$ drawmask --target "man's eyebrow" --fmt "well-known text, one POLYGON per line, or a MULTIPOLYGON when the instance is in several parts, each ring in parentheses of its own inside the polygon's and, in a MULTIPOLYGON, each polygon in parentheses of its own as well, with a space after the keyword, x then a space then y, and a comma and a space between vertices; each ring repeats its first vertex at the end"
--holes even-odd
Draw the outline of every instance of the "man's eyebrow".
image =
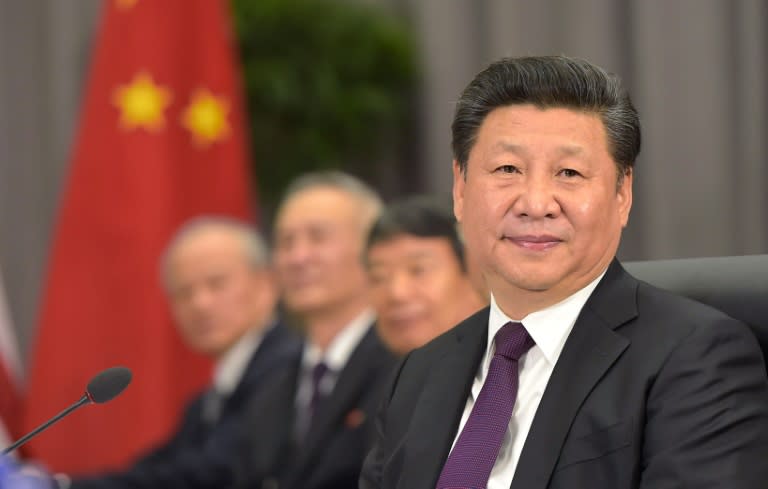
MULTIPOLYGON (((492 148, 492 150, 500 152, 508 152, 524 156, 529 154, 529 150, 522 145, 514 143, 502 141, 498 141, 492 148)), ((557 148, 558 152, 565 156, 578 156, 584 154, 584 148, 578 145, 564 144, 557 148)))
MULTIPOLYGON (((410 261, 421 260, 428 259, 426 260, 431 260, 435 259, 435 255, 433 252, 425 250, 420 250, 407 253, 402 259, 397 261, 398 264, 406 263, 410 261)), ((371 267, 378 265, 383 267, 385 264, 380 261, 373 260, 369 260, 368 262, 371 267)))
POLYGON ((580 146, 576 145, 564 145, 559 148, 559 152, 566 156, 578 156, 584 153, 584 149, 580 146))
POLYGON ((499 141, 491 147, 493 151, 502 152, 509 152, 517 154, 524 155, 528 153, 527 149, 521 145, 505 141, 499 141))
POLYGON ((414 251, 408 254, 406 258, 431 258, 435 256, 435 253, 431 250, 421 250, 417 251, 414 251))

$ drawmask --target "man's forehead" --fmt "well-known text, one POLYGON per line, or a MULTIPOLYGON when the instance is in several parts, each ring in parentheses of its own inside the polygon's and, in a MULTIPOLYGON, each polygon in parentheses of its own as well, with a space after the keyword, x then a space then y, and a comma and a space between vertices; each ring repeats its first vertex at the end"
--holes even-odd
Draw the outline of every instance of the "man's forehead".
POLYGON ((381 241, 372 245, 370 249, 371 254, 391 252, 397 252, 404 259, 418 260, 428 258, 433 258, 447 251, 453 256, 449 239, 441 236, 429 236, 429 237, 406 234, 400 234, 386 240, 381 241))
POLYGON ((170 261, 174 261, 192 255, 209 255, 213 254, 222 255, 245 255, 245 248, 240 236, 228 228, 213 227, 201 228, 195 232, 190 234, 177 242, 174 247, 169 250, 168 256, 170 261))
POLYGON ((475 151, 478 147, 482 147, 482 154, 489 157, 508 154, 528 158, 541 151, 543 142, 548 150, 561 157, 589 158, 594 151, 603 151, 610 156, 610 143, 604 123, 599 114, 592 112, 560 107, 540 108, 529 105, 510 105, 497 108, 490 112, 479 127, 469 155, 478 155, 475 151))
POLYGON ((340 215, 354 214, 356 209, 359 209, 359 204, 353 196, 341 190, 328 187, 319 187, 304 190, 290 197, 278 211, 277 223, 305 219, 310 219, 316 221, 331 221, 340 215))
POLYGON ((276 229, 277 233, 287 233, 304 231, 308 232, 319 231, 326 231, 338 228, 344 225, 338 215, 302 215, 292 219, 287 219, 279 220, 276 225, 276 229))
POLYGON ((320 205, 325 206, 337 206, 341 207, 350 206, 354 206, 356 202, 355 196, 343 189, 329 186, 316 186, 303 189, 288 197, 283 205, 283 209, 287 209, 293 207, 316 206, 320 205))

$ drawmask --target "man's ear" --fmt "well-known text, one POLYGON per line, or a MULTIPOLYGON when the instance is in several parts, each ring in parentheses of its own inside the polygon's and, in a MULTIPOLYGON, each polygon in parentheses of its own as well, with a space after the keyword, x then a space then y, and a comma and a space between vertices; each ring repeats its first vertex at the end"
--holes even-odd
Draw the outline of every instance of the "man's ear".
POLYGON ((462 222, 463 212, 463 206, 465 182, 465 173, 461 168, 457 160, 453 160, 453 200, 454 214, 458 223, 462 222))
POLYGON ((631 168, 626 171, 626 172, 622 179, 622 181, 618 188, 617 195, 617 199, 619 206, 619 216, 622 227, 623 228, 627 226, 629 216, 632 204, 633 195, 632 191, 633 183, 633 172, 631 168))

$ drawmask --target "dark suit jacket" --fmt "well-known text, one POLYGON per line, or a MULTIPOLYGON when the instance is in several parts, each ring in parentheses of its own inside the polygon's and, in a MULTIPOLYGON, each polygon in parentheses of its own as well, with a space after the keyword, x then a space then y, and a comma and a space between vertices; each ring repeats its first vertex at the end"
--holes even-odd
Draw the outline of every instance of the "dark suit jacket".
POLYGON ((373 439, 373 418, 394 364, 394 358, 383 346, 372 327, 359 343, 341 372, 329 397, 319 405, 303 444, 298 447, 294 440, 295 399, 300 375, 301 355, 297 355, 292 365, 279 377, 274 378, 270 389, 264 391, 255 399, 248 411, 251 418, 247 428, 251 445, 245 448, 243 463, 246 479, 242 485, 250 489, 356 489, 363 459, 373 439))
POLYGON ((231 462, 238 448, 237 435, 244 410, 249 400, 265 386, 269 378, 275 376, 300 351, 301 341, 298 336, 279 323, 267 332, 249 362, 239 384, 233 392, 223 403, 218 421, 214 424, 204 419, 202 413, 205 393, 198 396, 188 405, 177 430, 169 440, 143 457, 127 470, 94 477, 73 480, 72 489, 184 488, 193 487, 218 488, 233 484, 234 476, 231 462))
MULTIPOLYGON (((532 423, 510 488, 515 489, 630 489, 694 488, 755 489, 768 487, 768 381, 761 353, 748 327, 707 306, 671 294, 634 279, 614 261, 583 308, 557 362, 532 423)), ((366 461, 361 480, 361 489, 384 488, 433 489, 455 436, 464 406, 487 341, 487 308, 403 360, 377 419, 377 442, 366 461)))

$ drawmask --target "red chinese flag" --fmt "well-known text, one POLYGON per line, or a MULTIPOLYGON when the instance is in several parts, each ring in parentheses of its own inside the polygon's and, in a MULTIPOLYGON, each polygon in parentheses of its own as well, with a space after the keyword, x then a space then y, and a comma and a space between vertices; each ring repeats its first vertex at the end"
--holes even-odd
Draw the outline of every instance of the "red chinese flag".
POLYGON ((174 328, 159 280, 159 257, 178 225, 198 214, 230 215, 247 219, 251 216, 241 86, 226 0, 111 0, 106 3, 91 66, 71 166, 52 243, 25 413, 25 428, 29 430, 79 398, 90 378, 104 368, 121 364, 133 370, 133 382, 121 396, 107 404, 84 407, 31 442, 29 454, 47 464, 50 469, 78 474, 121 466, 172 432, 185 402, 210 379, 210 362, 185 349, 174 328))

